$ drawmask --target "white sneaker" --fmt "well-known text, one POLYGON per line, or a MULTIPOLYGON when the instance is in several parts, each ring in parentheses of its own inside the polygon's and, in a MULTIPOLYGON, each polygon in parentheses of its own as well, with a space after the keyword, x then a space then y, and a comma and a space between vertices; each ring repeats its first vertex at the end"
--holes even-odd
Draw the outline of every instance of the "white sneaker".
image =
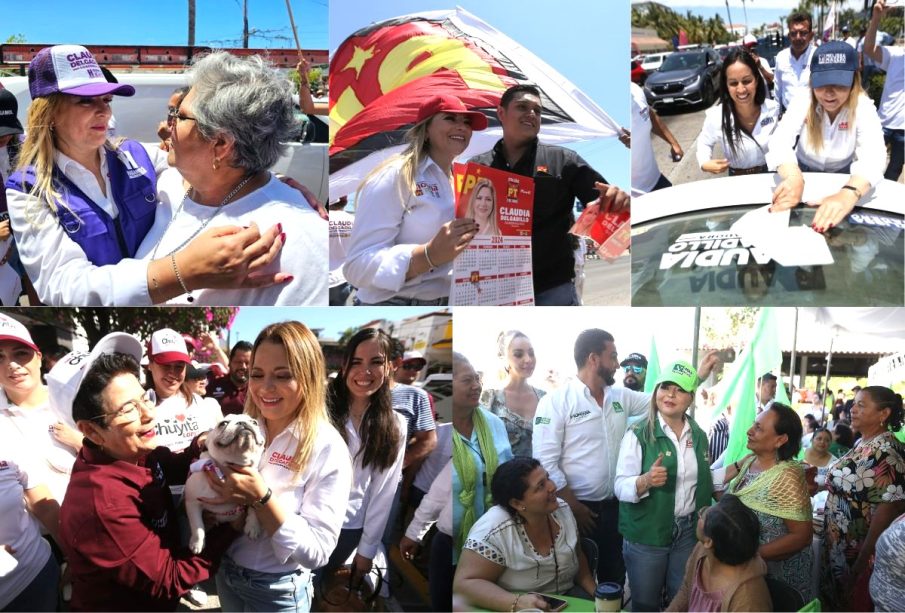
POLYGON ((197 607, 202 608, 206 605, 208 598, 208 594, 197 586, 194 587, 185 594, 185 598, 191 603, 197 607))

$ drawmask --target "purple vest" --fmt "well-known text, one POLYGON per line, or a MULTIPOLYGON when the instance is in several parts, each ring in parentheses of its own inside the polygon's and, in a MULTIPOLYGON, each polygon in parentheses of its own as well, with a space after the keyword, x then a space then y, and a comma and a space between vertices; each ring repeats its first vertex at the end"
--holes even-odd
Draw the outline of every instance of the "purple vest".
MULTIPOLYGON (((153 223, 157 200, 156 189, 156 171, 144 147, 134 141, 124 141, 120 146, 120 155, 104 148, 112 193, 112 198, 119 211, 118 217, 113 219, 87 196, 55 166, 53 176, 56 189, 62 193, 69 210, 60 207, 57 211, 58 221, 70 238, 82 248, 90 262, 98 266, 118 263, 121 259, 133 257, 153 223)), ((31 191, 35 179, 34 168, 27 169, 13 173, 6 183, 6 187, 27 193, 31 191)))

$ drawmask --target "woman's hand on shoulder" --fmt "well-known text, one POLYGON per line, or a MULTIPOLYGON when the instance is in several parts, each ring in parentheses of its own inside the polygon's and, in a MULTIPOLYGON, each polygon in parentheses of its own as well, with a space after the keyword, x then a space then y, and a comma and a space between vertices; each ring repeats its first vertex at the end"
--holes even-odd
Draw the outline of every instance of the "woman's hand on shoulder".
POLYGON ((437 266, 448 263, 453 261, 457 255, 467 247, 479 230, 478 224, 471 218, 459 218, 443 224, 436 234, 427 245, 429 256, 432 263, 437 266))
POLYGON ((713 159, 704 163, 701 167, 702 171, 714 174, 719 174, 727 171, 729 167, 729 163, 728 159, 713 159))
POLYGON ((322 219, 329 220, 328 212, 322 203, 318 199, 314 193, 298 181, 290 177, 282 175, 276 175, 278 179, 286 185, 300 192, 307 202, 310 207, 317 212, 322 219))
POLYGON ((253 274, 271 263, 277 256, 286 239, 280 223, 262 233, 254 222, 249 227, 225 226, 210 228, 200 234, 178 253, 180 269, 189 289, 211 288, 218 289, 228 289, 264 287, 292 280, 293 276, 282 273, 259 275, 253 274))

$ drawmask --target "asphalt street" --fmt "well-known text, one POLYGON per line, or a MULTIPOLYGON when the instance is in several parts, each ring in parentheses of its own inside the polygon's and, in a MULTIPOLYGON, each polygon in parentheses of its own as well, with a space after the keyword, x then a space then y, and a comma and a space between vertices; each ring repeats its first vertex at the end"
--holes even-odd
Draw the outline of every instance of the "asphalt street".
POLYGON ((585 264, 585 278, 582 296, 582 304, 586 306, 630 306, 630 256, 626 253, 610 263, 600 259, 586 259, 585 264))

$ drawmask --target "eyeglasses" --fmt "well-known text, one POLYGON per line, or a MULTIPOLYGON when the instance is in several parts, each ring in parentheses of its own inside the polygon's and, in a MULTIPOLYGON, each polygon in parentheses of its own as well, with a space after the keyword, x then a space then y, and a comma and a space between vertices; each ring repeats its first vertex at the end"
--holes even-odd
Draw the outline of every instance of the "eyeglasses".
POLYGON ((623 367, 624 372, 627 373, 634 372, 635 374, 639 374, 643 373, 646 369, 645 367, 629 364, 628 364, 623 367))
POLYGON ((198 120, 196 118, 187 116, 179 113, 178 108, 173 107, 169 107, 167 115, 167 124, 170 128, 174 127, 178 120, 179 121, 189 120, 196 121, 198 120))
POLYGON ((91 418, 91 420, 102 420, 107 418, 111 418, 109 423, 121 417, 129 419, 122 422, 122 426, 133 422, 139 417, 142 410, 155 407, 152 391, 148 390, 139 398, 128 401, 121 406, 118 410, 113 413, 107 413, 91 418))
POLYGON ((402 363, 402 369, 405 370, 414 371, 418 371, 424 368, 424 365, 417 363, 402 363))

